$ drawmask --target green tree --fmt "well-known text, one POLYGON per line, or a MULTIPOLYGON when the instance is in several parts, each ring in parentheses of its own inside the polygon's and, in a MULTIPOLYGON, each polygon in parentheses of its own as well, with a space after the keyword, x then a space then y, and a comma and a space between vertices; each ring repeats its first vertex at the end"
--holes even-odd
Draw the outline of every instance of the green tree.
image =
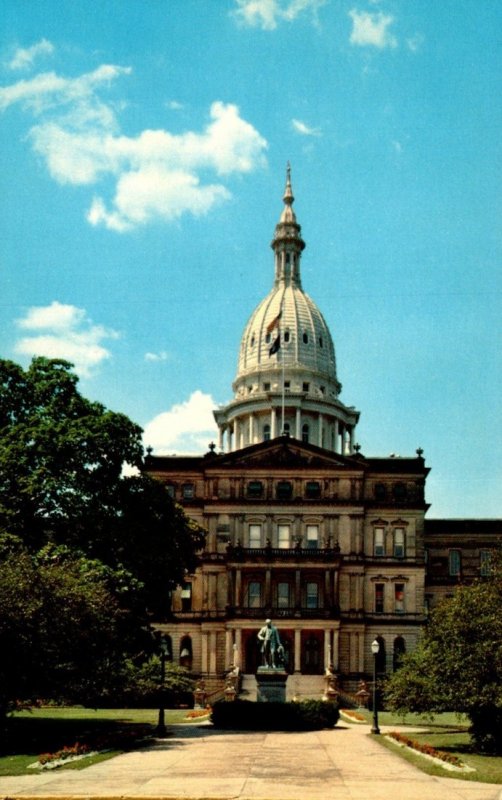
MULTIPOLYGON (((36 554, 31 553, 18 541, 3 535, 0 539, 0 685, 0 708, 3 714, 16 699, 31 700, 38 698, 85 701, 90 695, 96 696, 97 691, 111 693, 123 663, 124 653, 128 646, 136 651, 141 644, 138 635, 140 627, 131 610, 122 608, 116 596, 116 576, 101 564, 64 548, 49 547, 36 554)), ((147 640, 143 629, 143 641, 147 640)))
POLYGON ((387 705, 400 712, 412 711, 425 712, 458 711, 466 713, 470 718, 473 743, 481 751, 502 753, 502 572, 499 561, 495 558, 492 573, 488 578, 478 580, 472 585, 459 587, 452 598, 444 600, 434 611, 417 649, 404 657, 402 667, 389 679, 385 693, 387 705))
POLYGON ((19 536, 31 551, 35 552, 49 542, 68 545, 118 570, 123 567, 137 578, 147 610, 158 617, 166 613, 170 588, 183 581, 186 571, 193 571, 197 562, 196 553, 203 543, 203 534, 173 502, 162 485, 145 475, 123 477, 122 470, 125 463, 141 469, 142 459, 141 429, 127 418, 83 397, 77 389, 78 379, 66 361, 35 358, 27 370, 10 361, 0 361, 0 530, 19 536))

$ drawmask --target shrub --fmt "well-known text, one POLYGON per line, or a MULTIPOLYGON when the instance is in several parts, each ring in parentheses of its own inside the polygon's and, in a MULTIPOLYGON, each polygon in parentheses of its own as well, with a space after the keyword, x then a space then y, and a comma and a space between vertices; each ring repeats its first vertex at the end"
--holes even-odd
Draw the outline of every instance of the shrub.
POLYGON ((211 717, 212 724, 218 728, 242 730, 286 730, 297 731, 316 730, 334 727, 338 721, 339 713, 337 706, 331 703, 321 701, 311 700, 295 703, 291 702, 283 703, 278 702, 262 703, 240 700, 234 702, 220 701, 214 704, 211 717))

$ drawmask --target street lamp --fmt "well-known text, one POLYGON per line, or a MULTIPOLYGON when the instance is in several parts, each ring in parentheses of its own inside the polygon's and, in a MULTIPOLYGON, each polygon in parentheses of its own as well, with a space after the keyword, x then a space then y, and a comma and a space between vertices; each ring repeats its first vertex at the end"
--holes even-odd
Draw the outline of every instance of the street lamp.
POLYGON ((168 642, 164 634, 160 636, 160 657, 161 667, 160 686, 159 709, 158 722, 156 730, 157 737, 165 737, 167 733, 165 722, 165 711, 164 706, 165 698, 164 694, 165 674, 165 669, 166 659, 169 654, 169 649, 168 642))
POLYGON ((377 663, 377 657, 380 650, 380 643, 376 637, 371 644, 371 650, 374 658, 373 673, 373 724, 371 729, 371 733, 376 734, 380 734, 380 730, 378 724, 377 693, 376 691, 377 671, 376 667, 377 663))

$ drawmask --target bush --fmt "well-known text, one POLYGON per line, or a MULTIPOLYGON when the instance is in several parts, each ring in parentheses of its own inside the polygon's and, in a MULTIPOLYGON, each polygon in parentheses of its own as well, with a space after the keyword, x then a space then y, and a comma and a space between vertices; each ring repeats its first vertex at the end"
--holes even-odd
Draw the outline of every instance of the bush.
POLYGON ((335 727, 340 714, 338 708, 335 704, 313 700, 283 703, 277 702, 266 703, 238 700, 234 702, 220 701, 214 704, 211 717, 212 724, 218 728, 241 730, 280 730, 299 731, 316 730, 335 727))

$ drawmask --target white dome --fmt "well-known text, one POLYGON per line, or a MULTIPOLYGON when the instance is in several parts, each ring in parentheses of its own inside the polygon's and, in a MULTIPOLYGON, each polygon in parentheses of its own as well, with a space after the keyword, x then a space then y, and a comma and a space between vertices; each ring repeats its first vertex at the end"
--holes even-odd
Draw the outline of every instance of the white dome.
POLYGON ((302 372, 311 371, 320 379, 324 379, 331 384, 337 384, 335 355, 333 341, 325 320, 315 303, 297 284, 275 286, 260 303, 251 316, 244 330, 241 341, 236 383, 257 371, 282 370, 283 366, 289 372, 291 368, 302 372), (268 355, 271 347, 280 332, 280 350, 276 354, 268 355), (280 313, 280 318, 276 326, 272 325, 280 313))

